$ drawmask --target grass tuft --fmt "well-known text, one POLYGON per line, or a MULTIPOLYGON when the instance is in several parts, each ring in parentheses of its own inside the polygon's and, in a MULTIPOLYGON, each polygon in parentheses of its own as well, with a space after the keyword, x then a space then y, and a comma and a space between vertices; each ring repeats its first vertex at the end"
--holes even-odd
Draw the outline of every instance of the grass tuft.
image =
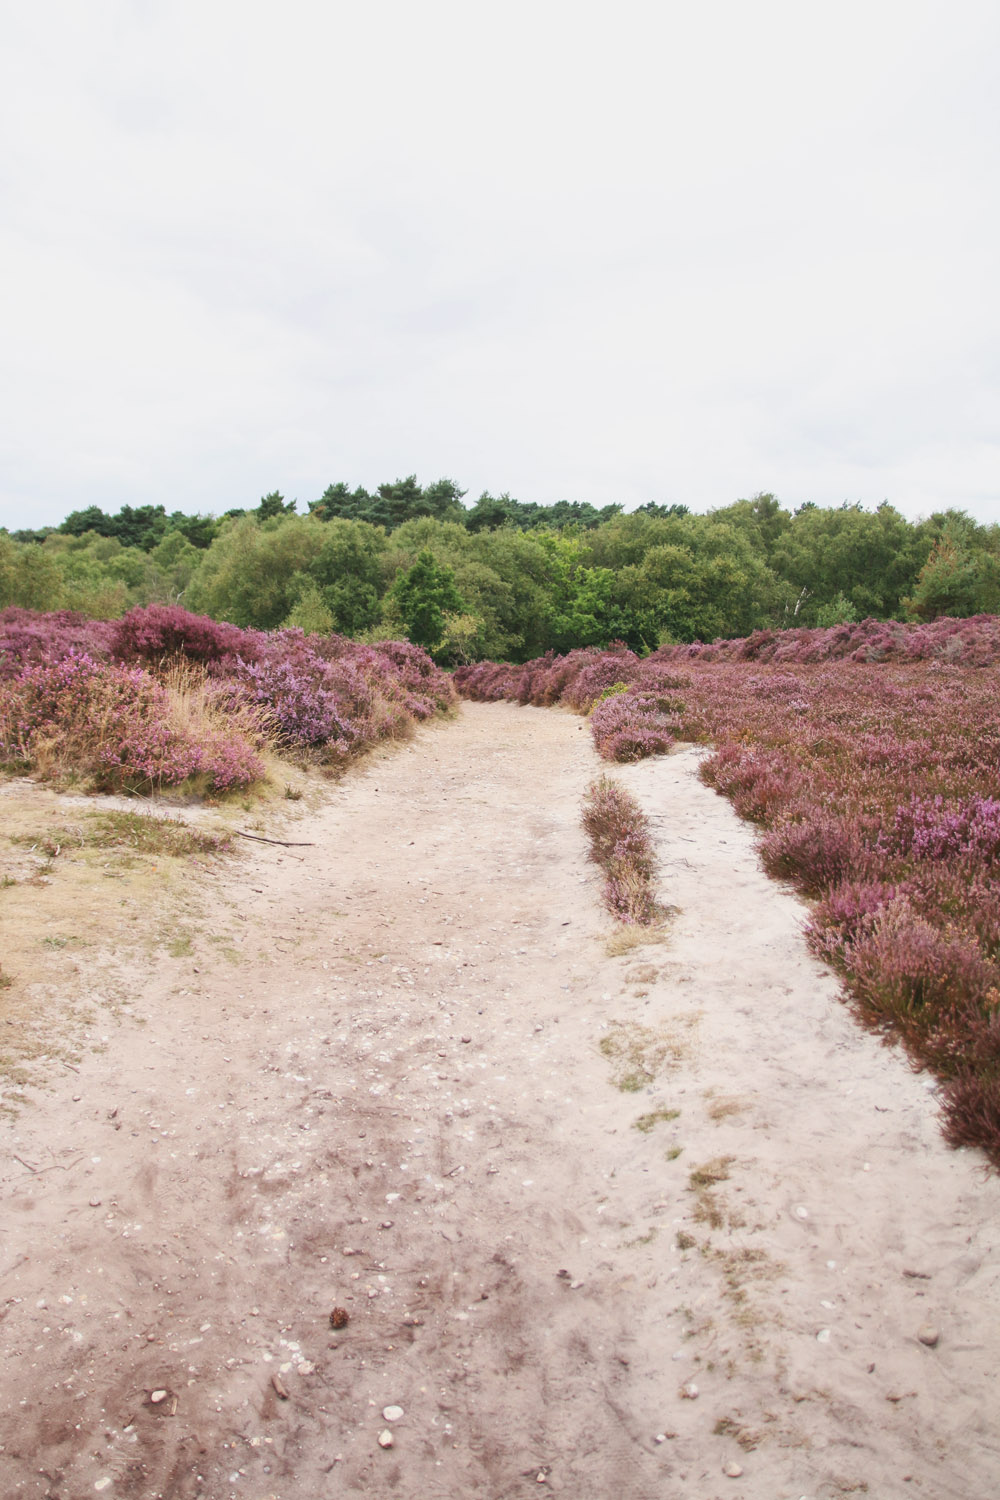
POLYGON ((642 1115, 634 1123, 634 1128, 645 1134, 650 1133, 658 1123, 671 1121, 677 1119, 680 1114, 680 1110, 675 1108, 662 1108, 642 1115))

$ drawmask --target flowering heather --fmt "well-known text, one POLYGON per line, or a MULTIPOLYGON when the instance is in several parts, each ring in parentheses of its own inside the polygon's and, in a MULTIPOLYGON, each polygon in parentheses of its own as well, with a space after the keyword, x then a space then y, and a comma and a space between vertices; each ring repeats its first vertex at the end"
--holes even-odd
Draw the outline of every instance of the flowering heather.
POLYGON ((457 698, 450 679, 421 649, 403 641, 363 645, 339 636, 306 636, 301 630, 251 631, 191 614, 177 606, 149 606, 111 622, 93 622, 68 613, 45 615, 10 609, 0 615, 0 756, 39 774, 82 774, 95 785, 148 789, 190 782, 213 791, 249 784, 263 774, 259 754, 267 739, 338 766, 380 741, 407 735, 415 723, 451 708, 457 698), (92 733, 83 732, 89 714, 92 733))
MULTIPOLYGON (((665 737, 713 745, 701 775, 761 828, 761 857, 770 873, 794 883, 812 902, 806 937, 816 953, 837 968, 856 1014, 882 1036, 903 1040, 916 1066, 932 1068, 940 1077, 943 1125, 951 1143, 979 1145, 1000 1166, 1000 684, 1000 619, 979 617, 909 626, 871 622, 822 630, 760 632, 744 641, 661 649, 637 666, 625 691, 588 704, 580 686, 585 669, 599 682, 600 652, 581 652, 515 667, 486 664, 460 669, 454 676, 463 696, 533 702, 560 701, 591 712, 591 727, 602 755, 614 744, 615 726, 637 724, 655 695, 666 703, 659 726, 665 737)), ((627 754, 643 752, 638 733, 627 744, 627 754)), ((613 674, 616 658, 608 652, 604 675, 613 674)))
POLYGON ((0 612, 0 677, 15 676, 23 664, 59 659, 71 651, 83 652, 96 660, 109 656, 113 622, 91 620, 70 610, 43 615, 30 610, 11 607, 0 612))
POLYGON ((590 841, 590 856, 604 872, 605 878, 602 893, 605 905, 615 918, 628 925, 652 926, 664 916, 655 899, 654 885, 656 866, 648 820, 635 799, 616 782, 605 776, 590 785, 584 800, 582 823, 590 841))
POLYGON ((248 785, 262 776, 263 766, 247 741, 229 725, 208 725, 198 740, 174 724, 170 694, 140 668, 96 661, 75 651, 59 660, 26 666, 18 676, 0 682, 0 756, 6 763, 29 767, 41 776, 62 776, 69 771, 87 777, 96 790, 154 791, 196 779, 209 791, 220 791, 248 785))
POLYGON ((290 629, 256 637, 256 659, 246 661, 240 656, 213 669, 227 689, 244 700, 269 710, 283 745, 318 750, 324 760, 337 764, 382 740, 402 737, 412 732, 413 725, 449 708, 457 698, 449 678, 418 648, 406 643, 359 644, 338 636, 307 636, 300 630, 290 629))
POLYGON ((847 658, 859 663, 936 661, 967 666, 988 666, 1000 662, 1000 616, 977 616, 965 619, 944 617, 918 624, 871 620, 822 628, 802 628, 787 630, 760 630, 744 638, 661 648, 655 655, 669 661, 756 661, 770 663, 816 663, 847 658))
POLYGON ((635 761, 667 751, 675 739, 671 730, 680 722, 672 713, 673 706, 669 701, 650 693, 625 691, 602 699, 594 708, 591 717, 591 730, 598 752, 604 759, 620 762, 635 761))
POLYGON ((129 610, 123 617, 110 623, 109 649, 112 655, 123 661, 138 660, 151 663, 181 656, 192 662, 216 662, 235 656, 252 659, 257 655, 256 632, 245 631, 233 625, 193 614, 176 605, 155 605, 129 610))

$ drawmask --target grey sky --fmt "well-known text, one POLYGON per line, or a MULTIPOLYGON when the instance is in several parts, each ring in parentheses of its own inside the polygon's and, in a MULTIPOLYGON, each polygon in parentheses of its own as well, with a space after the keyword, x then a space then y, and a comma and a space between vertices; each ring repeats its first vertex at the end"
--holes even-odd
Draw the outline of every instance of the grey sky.
POLYGON ((144 504, 218 512, 278 488, 304 505, 337 479, 369 486, 411 472, 532 500, 681 501, 700 511, 767 488, 788 504, 890 501, 911 518, 950 505, 1000 521, 999 123, 995 92, 1000 12, 993 0, 682 0, 505 0, 350 0, 196 0, 0 0, 0 306, 0 525, 49 525, 84 505, 144 504))

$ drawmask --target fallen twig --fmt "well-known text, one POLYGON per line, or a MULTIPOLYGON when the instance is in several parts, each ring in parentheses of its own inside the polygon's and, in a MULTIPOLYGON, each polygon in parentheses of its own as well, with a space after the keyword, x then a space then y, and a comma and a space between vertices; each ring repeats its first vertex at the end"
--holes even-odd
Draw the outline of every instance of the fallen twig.
POLYGON ((23 1158, 16 1153, 12 1153, 13 1158, 33 1174, 37 1174, 39 1169, 23 1158))
POLYGON ((237 830, 233 830, 237 835, 252 840, 287 847, 315 847, 313 841, 288 841, 263 837, 237 830))

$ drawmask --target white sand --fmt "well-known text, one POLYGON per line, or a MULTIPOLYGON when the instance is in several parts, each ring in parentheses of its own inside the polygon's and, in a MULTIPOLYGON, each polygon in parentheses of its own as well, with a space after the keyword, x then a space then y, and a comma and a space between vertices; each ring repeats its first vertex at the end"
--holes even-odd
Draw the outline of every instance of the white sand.
POLYGON ((583 789, 600 768, 580 720, 559 712, 466 704, 460 718, 354 775, 286 832, 314 848, 249 845, 237 869, 192 881, 209 925, 235 932, 235 966, 203 934, 192 957, 126 968, 137 1016, 94 1021, 110 1041, 4 1124, 0 1426, 5 1497, 309 1500, 346 1493, 448 1500, 561 1492, 581 1500, 870 1495, 962 1500, 994 1494, 1000 1469, 996 1420, 998 1188, 975 1153, 945 1149, 927 1081, 855 1026, 801 940, 802 905, 759 873, 750 829, 696 779, 696 751, 614 771, 655 818, 662 845, 662 897, 680 908, 669 944, 611 958, 578 818, 583 789), (657 1074, 634 1093, 612 1083, 644 1063, 657 1074), (391 1448, 379 1447, 386 1406, 399 1404, 391 1448), (334 1304, 351 1314, 342 1334, 328 1326, 334 1304), (640 1116, 676 1110, 642 1133, 640 1116), (940 1333, 934 1348, 916 1336, 929 1323, 940 1333))

